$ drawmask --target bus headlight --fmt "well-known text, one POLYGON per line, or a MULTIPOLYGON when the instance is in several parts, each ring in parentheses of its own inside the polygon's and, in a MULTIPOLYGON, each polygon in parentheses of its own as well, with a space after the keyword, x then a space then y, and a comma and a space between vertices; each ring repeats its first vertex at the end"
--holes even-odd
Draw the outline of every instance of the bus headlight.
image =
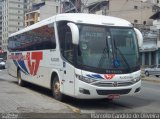
POLYGON ((135 83, 139 81, 140 81, 140 77, 137 77, 137 78, 130 80, 135 83))
POLYGON ((85 77, 83 76, 77 75, 77 78, 82 81, 88 83, 92 83, 96 81, 98 81, 92 78, 85 77))

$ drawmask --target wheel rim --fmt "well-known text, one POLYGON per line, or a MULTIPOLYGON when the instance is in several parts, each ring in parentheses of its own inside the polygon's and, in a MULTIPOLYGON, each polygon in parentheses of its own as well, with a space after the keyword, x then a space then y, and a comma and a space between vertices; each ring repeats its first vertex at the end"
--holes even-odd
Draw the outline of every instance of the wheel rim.
POLYGON ((53 88, 54 88, 54 94, 55 96, 59 96, 60 94, 60 86, 59 82, 56 82, 53 88))

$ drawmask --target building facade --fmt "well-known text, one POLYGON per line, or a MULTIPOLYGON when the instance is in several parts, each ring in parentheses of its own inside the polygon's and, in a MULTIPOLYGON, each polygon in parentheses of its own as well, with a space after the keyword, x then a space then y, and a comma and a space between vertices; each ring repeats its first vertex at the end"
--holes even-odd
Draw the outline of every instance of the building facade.
POLYGON ((2 0, 2 17, 3 15, 2 20, 2 48, 5 52, 7 51, 8 39, 8 38, 10 34, 18 31, 23 28, 24 28, 24 15, 28 8, 28 0, 2 0))
POLYGON ((2 50, 2 0, 0 0, 0 50, 2 50))
POLYGON ((157 31, 157 35, 158 33, 157 38, 157 50, 155 51, 157 56, 157 64, 160 64, 160 11, 157 11, 153 16, 152 14, 151 19, 155 20, 153 21, 153 25, 152 29, 155 31, 157 31))
POLYGON ((45 1, 45 5, 41 7, 40 7, 39 11, 40 9, 40 20, 43 20, 52 16, 59 14, 61 11, 60 4, 59 0, 53 0, 49 1, 45 1))
POLYGON ((157 30, 149 29, 145 30, 147 31, 142 31, 143 35, 143 45, 140 49, 140 58, 142 59, 140 59, 142 66, 149 66, 159 64, 158 61, 160 57, 158 55, 158 34, 157 30))
POLYGON ((40 10, 34 10, 36 11, 27 12, 25 15, 25 26, 29 26, 36 23, 40 21, 40 10))
POLYGON ((151 3, 140 0, 110 0, 109 3, 110 8, 109 6, 108 16, 109 15, 114 16, 126 19, 127 20, 134 24, 141 24, 148 25, 152 25, 152 21, 154 20, 149 19, 151 15, 153 15, 155 13, 152 9, 153 5, 151 3))
MULTIPOLYGON (((60 1, 58 0, 44 0, 40 1, 40 0, 38 1, 34 1, 32 4, 32 8, 30 5, 30 8, 26 14, 25 12, 25 25, 26 27, 38 22, 45 19, 60 13, 61 9, 60 8, 60 1)), ((30 4, 31 6, 31 3, 30 4)))
POLYGON ((125 19, 129 21, 133 24, 138 25, 152 25, 153 20, 152 19, 148 19, 156 12, 153 9, 153 5, 155 5, 154 3, 150 2, 148 1, 150 0, 95 0, 92 2, 89 0, 88 0, 88 4, 86 4, 86 8, 88 8, 88 13, 96 13, 106 15, 113 16, 125 19))

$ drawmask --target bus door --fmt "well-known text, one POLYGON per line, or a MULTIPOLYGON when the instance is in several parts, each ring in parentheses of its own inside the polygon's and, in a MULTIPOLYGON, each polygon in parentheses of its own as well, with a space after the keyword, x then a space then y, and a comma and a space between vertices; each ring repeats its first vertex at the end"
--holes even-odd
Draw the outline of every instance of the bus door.
POLYGON ((74 56, 73 58, 74 54, 73 56, 74 53, 72 41, 71 32, 67 30, 63 30, 63 31, 67 31, 63 34, 64 36, 63 45, 63 49, 62 53, 64 58, 63 63, 63 67, 64 71, 63 76, 64 83, 63 86, 64 86, 63 88, 65 93, 69 95, 74 96, 75 78, 75 69, 73 64, 74 62, 74 56))

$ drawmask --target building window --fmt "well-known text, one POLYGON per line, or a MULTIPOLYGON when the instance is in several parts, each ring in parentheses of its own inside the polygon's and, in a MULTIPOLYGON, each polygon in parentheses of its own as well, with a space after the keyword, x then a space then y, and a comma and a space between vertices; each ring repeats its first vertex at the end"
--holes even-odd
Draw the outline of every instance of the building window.
POLYGON ((138 23, 138 20, 134 20, 134 23, 138 23))
POLYGON ((27 5, 24 5, 24 9, 27 9, 27 5))
POLYGON ((56 13, 58 13, 59 9, 58 11, 58 6, 56 6, 56 13))
POLYGON ((134 9, 138 9, 138 6, 134 6, 134 9))

